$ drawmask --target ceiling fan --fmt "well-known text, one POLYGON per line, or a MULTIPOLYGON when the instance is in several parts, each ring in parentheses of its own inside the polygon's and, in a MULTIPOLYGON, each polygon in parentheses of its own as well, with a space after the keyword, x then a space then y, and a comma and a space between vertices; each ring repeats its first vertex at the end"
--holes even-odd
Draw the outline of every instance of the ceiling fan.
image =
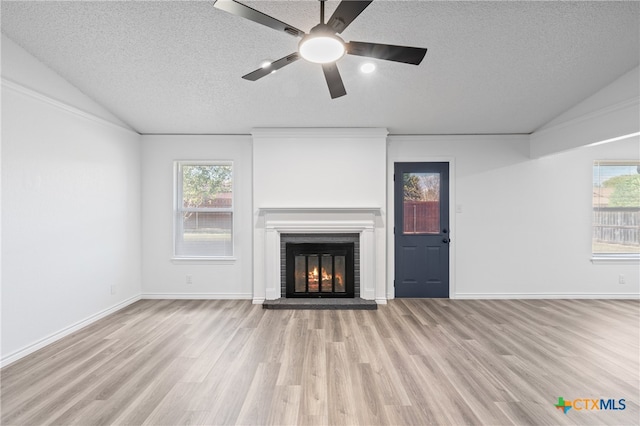
POLYGON ((296 61, 301 58, 311 62, 321 64, 332 100, 347 94, 336 64, 337 60, 348 54, 411 64, 419 65, 427 52, 427 48, 422 48, 353 41, 346 42, 339 36, 372 1, 362 1, 344 0, 339 4, 325 25, 324 18, 324 0, 320 0, 320 23, 311 29, 308 35, 303 31, 234 0, 216 0, 214 7, 288 34, 292 36, 301 38, 298 47, 298 51, 270 63, 266 63, 260 68, 243 76, 245 80, 255 81, 272 73, 279 69, 296 61))

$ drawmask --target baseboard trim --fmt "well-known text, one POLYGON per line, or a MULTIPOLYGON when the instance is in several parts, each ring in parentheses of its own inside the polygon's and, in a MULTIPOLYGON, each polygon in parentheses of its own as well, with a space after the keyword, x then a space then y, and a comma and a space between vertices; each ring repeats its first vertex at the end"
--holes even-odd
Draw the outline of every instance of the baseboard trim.
POLYGON ((252 299, 252 304, 261 305, 265 302, 266 299, 264 298, 257 297, 252 299))
POLYGON ((136 295, 113 306, 90 316, 46 337, 34 343, 16 351, 8 355, 0 360, 0 368, 5 367, 26 356, 71 334, 111 314, 116 312, 141 299, 140 295, 136 295))
POLYGON ((451 297, 454 299, 640 299, 640 293, 458 293, 451 297))
POLYGON ((383 297, 384 298, 376 298, 375 301, 378 305, 386 305, 387 303, 387 298, 383 297))
POLYGON ((143 299, 206 299, 215 300, 219 299, 223 300, 248 300, 252 299, 252 294, 248 293, 142 293, 140 297, 143 299))

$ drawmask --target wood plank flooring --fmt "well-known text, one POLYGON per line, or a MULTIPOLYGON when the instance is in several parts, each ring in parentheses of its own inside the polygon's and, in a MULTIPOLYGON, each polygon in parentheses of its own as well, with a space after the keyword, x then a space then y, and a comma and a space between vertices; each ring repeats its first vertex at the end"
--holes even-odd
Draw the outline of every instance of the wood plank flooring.
POLYGON ((640 301, 632 300, 492 300, 396 299, 374 311, 265 310, 249 301, 142 300, 1 370, 1 419, 3 425, 77 424, 82 425, 419 425, 508 424, 625 425, 638 424, 640 393, 640 301), (625 410, 569 410, 566 414, 554 407, 560 397, 567 399, 625 399, 625 410))

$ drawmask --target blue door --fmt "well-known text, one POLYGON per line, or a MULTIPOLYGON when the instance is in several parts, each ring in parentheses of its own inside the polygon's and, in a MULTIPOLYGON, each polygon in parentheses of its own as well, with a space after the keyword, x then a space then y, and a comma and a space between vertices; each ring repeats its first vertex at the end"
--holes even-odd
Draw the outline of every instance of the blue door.
POLYGON ((429 162, 427 163, 395 163, 394 186, 395 221, 395 297, 449 298, 449 248, 450 240, 449 217, 449 162, 429 162))

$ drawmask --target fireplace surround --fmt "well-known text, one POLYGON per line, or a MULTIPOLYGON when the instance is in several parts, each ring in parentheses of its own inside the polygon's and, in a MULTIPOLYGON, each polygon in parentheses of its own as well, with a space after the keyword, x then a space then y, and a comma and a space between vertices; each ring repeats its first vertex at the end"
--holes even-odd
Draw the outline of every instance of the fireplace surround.
POLYGON ((380 208, 357 207, 351 208, 310 208, 306 207, 296 208, 260 208, 258 212, 259 228, 263 230, 256 237, 256 259, 261 261, 256 262, 255 276, 254 303, 286 297, 286 289, 282 285, 282 237, 289 238, 296 235, 312 234, 330 239, 336 237, 349 238, 356 237, 359 245, 359 297, 368 300, 376 300, 380 303, 386 302, 384 295, 384 287, 376 277, 376 272, 379 266, 376 261, 378 239, 375 231, 380 228, 381 214, 380 208))

